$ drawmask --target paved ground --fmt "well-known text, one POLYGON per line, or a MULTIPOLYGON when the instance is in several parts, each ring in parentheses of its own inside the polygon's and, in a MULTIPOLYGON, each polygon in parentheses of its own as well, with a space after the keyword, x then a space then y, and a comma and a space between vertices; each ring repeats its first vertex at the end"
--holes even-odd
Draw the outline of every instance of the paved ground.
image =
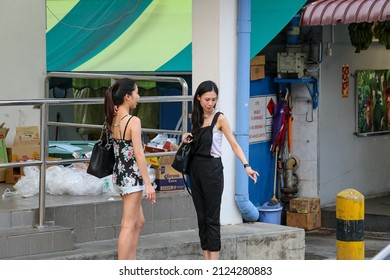
MULTIPOLYGON (((305 231, 305 260, 336 260, 336 234, 335 230, 331 229, 327 229, 321 228, 321 229, 310 231, 305 231)), ((390 233, 383 233, 365 232, 365 237, 364 241, 365 249, 365 258, 370 259, 380 252, 384 248, 390 243, 390 233)))

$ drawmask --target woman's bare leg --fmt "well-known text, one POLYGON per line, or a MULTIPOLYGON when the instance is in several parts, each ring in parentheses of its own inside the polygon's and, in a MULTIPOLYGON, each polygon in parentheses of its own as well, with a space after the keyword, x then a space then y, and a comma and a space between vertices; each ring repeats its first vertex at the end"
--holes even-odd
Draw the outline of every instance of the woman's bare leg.
POLYGON ((219 260, 219 251, 211 251, 205 250, 204 252, 204 256, 205 260, 219 260))
POLYGON ((122 196, 123 204, 123 213, 122 217, 121 228, 118 240, 118 260, 132 259, 136 259, 136 255, 138 243, 139 236, 145 221, 144 222, 144 218, 141 204, 142 200, 142 191, 134 193, 128 195, 122 196))

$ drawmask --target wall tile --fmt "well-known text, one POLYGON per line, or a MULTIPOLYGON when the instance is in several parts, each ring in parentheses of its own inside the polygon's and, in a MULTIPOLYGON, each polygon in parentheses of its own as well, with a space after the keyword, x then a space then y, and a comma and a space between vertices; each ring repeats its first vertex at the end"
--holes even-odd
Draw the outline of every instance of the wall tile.
POLYGON ((63 226, 70 227, 74 228, 76 223, 76 206, 74 205, 70 205, 72 206, 67 206, 55 207, 55 224, 58 225, 63 226))
POLYGON ((95 217, 96 209, 95 204, 87 204, 83 205, 77 205, 76 208, 76 220, 75 227, 76 229, 81 228, 86 228, 95 226, 95 217))
POLYGON ((14 257, 19 256, 30 255, 30 236, 26 235, 21 235, 23 236, 14 236, 8 237, 8 257, 14 257))
POLYGON ((11 214, 9 213, 0 213, 0 228, 7 228, 11 227, 11 214))
POLYGON ((44 232, 46 233, 32 235, 30 239, 30 253, 33 254, 37 254, 51 252, 53 251, 53 239, 52 232, 44 232))
POLYGON ((97 227, 114 225, 116 222, 115 218, 116 212, 116 205, 111 203, 98 203, 100 204, 96 204, 96 225, 97 227))

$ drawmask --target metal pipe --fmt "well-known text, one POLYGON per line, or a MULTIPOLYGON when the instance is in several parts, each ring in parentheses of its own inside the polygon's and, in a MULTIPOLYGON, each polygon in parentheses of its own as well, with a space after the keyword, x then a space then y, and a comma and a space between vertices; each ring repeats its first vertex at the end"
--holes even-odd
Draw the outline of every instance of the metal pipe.
MULTIPOLYGON (((92 129, 101 130, 101 125, 83 124, 76 123, 58 122, 50 122, 50 120, 47 124, 48 126, 65 127, 69 127, 84 128, 88 128, 92 129)), ((180 135, 184 132, 177 130, 172 130, 158 129, 142 128, 142 131, 147 133, 149 132, 153 133, 157 133, 176 134, 180 135)))
MULTIPOLYGON (((247 158, 249 159, 249 119, 250 71, 250 44, 251 22, 251 0, 238 0, 238 38, 237 61, 237 91, 236 102, 237 106, 236 127, 236 137, 238 142, 247 158)), ((248 178, 241 162, 236 157, 236 178, 235 182, 236 186, 236 192, 235 197, 236 203, 242 214, 245 221, 252 222, 259 220, 259 212, 249 199, 248 182, 248 178)))
MULTIPOLYGON (((104 104, 104 98, 86 98, 78 99, 68 98, 64 99, 60 98, 58 99, 46 98, 44 99, 17 100, 0 100, 0 106, 12 106, 27 105, 38 106, 44 103, 51 105, 70 105, 91 104, 104 104)), ((192 101, 192 96, 146 96, 141 98, 138 102, 141 103, 150 103, 171 102, 188 102, 192 101)))
POLYGON ((46 160, 48 155, 47 147, 48 139, 47 127, 48 115, 48 104, 41 104, 40 117, 41 121, 40 132, 41 137, 40 150, 40 156, 42 163, 40 167, 39 180, 39 221, 36 227, 40 228, 44 227, 45 212, 46 184, 46 168, 47 164, 46 160))
POLYGON ((371 259, 373 260, 389 260, 390 258, 390 244, 388 245, 384 248, 376 255, 371 259))

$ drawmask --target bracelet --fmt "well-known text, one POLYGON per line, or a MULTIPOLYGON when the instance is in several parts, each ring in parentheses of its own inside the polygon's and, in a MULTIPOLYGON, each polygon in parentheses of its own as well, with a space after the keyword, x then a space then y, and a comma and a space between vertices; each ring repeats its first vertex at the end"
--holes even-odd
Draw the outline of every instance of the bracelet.
POLYGON ((246 170, 247 167, 251 167, 250 166, 247 162, 245 165, 244 163, 244 167, 246 170))

